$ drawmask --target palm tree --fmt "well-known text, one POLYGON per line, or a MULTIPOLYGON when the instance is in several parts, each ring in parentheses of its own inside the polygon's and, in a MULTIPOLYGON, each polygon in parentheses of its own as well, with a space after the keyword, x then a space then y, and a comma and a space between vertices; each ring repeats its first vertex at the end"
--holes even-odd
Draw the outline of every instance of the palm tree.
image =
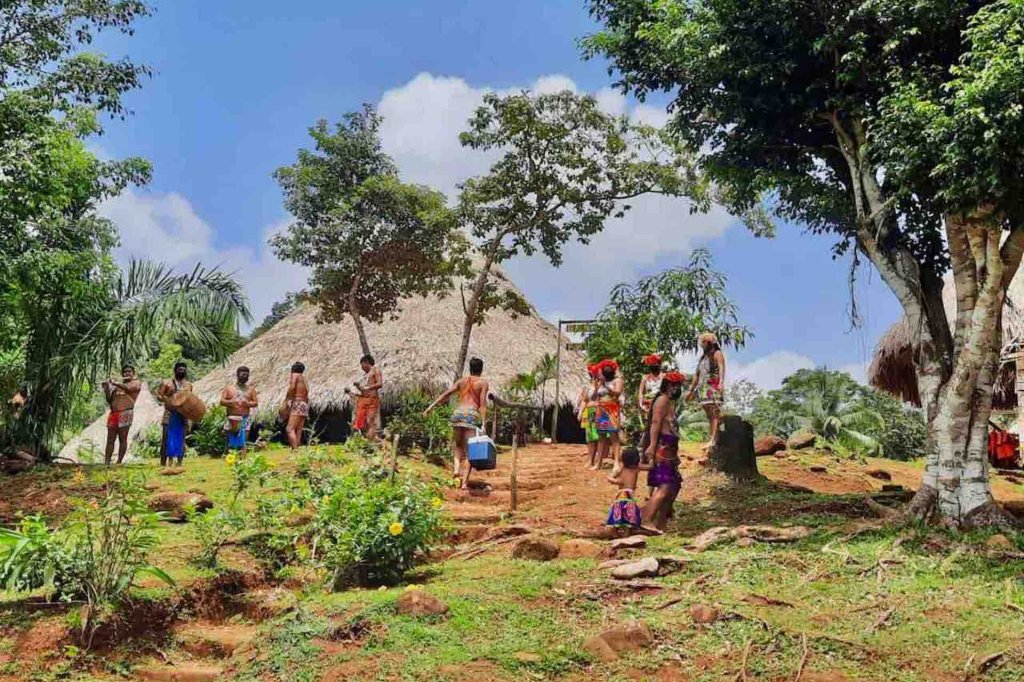
POLYGON ((168 334, 220 360, 226 357, 232 333, 240 321, 251 321, 248 302, 238 283, 225 273, 197 265, 191 272, 178 274, 161 263, 133 260, 125 270, 95 273, 98 283, 91 295, 71 297, 68 301, 52 300, 29 320, 29 333, 26 348, 25 381, 30 395, 24 417, 17 426, 19 442, 33 444, 44 456, 63 426, 77 397, 92 390, 101 374, 118 368, 122 363, 143 360, 168 334))
POLYGON ((806 398, 801 402, 797 418, 802 428, 809 430, 825 440, 856 450, 876 454, 881 454, 881 446, 878 440, 867 434, 868 430, 884 428, 884 420, 877 412, 865 408, 854 400, 845 386, 828 372, 819 372, 815 378, 806 398))
POLYGON ((540 431, 544 434, 544 421, 546 410, 546 384, 556 376, 558 367, 557 358, 549 353, 545 353, 538 362, 533 371, 536 381, 539 386, 541 395, 540 431))

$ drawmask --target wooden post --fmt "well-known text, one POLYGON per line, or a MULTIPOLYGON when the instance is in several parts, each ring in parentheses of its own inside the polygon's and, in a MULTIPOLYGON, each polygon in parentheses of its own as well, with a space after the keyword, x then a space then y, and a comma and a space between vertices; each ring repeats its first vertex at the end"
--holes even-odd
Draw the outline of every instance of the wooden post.
POLYGON ((558 344, 556 352, 556 361, 555 394, 553 404, 553 414, 551 428, 551 440, 552 444, 557 443, 557 431, 559 411, 561 366, 562 334, 563 321, 559 318, 556 335, 558 344))
POLYGON ((398 448, 400 436, 397 432, 393 438, 392 444, 391 463, 391 471, 390 478, 393 483, 396 476, 398 463, 398 448))
POLYGON ((497 430, 498 428, 498 410, 499 408, 497 404, 494 404, 493 411, 491 437, 497 444, 498 436, 497 430))
POLYGON ((518 456, 518 433, 513 433, 513 455, 510 483, 510 495, 511 511, 516 513, 518 504, 517 474, 518 456))

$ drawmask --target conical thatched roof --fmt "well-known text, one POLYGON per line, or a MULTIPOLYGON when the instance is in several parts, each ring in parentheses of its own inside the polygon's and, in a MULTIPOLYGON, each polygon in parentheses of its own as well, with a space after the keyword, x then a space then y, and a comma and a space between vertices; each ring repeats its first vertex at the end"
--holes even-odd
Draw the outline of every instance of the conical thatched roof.
MULTIPOLYGON (((907 322, 904 318, 892 326, 881 338, 876 348, 868 373, 869 382, 874 386, 916 405, 920 404, 914 361, 917 350, 913 343, 912 333, 907 322)), ((1017 275, 1009 287, 1003 316, 1003 338, 1004 348, 1017 348, 1024 339, 1024 275, 1017 275)), ((993 405, 998 409, 1010 409, 1016 407, 1015 382, 1016 364, 1006 353, 997 379, 993 405)), ((952 281, 947 280, 943 293, 943 301, 947 317, 953 326, 956 313, 956 292, 952 281)))
MULTIPOLYGON (((340 323, 317 324, 315 306, 305 305, 232 355, 225 364, 195 382, 194 391, 209 404, 217 403, 222 388, 233 381, 237 366, 249 366, 252 384, 258 391, 262 412, 276 410, 284 401, 291 364, 297 361, 304 362, 311 392, 311 407, 318 411, 341 409, 349 401, 344 390, 362 375, 358 361, 362 354, 354 325, 349 318, 340 323)), ((462 298, 457 287, 445 297, 415 298, 404 301, 398 319, 365 325, 371 348, 384 377, 383 400, 389 402, 408 389, 421 388, 438 391, 450 384, 461 337, 463 317, 462 298)), ((533 312, 529 315, 514 316, 498 308, 488 313, 485 323, 474 328, 468 355, 484 359, 484 375, 499 392, 502 386, 517 374, 532 371, 545 353, 556 354, 556 328, 533 312)), ((573 399, 587 378, 584 354, 563 348, 561 370, 562 401, 573 399)), ((132 435, 160 420, 160 409, 137 413, 132 435)), ((500 271, 492 275, 500 293, 509 290, 523 296, 500 271)), ((554 381, 547 384, 547 402, 553 399, 554 381)), ((99 421, 86 431, 103 428, 99 421)))

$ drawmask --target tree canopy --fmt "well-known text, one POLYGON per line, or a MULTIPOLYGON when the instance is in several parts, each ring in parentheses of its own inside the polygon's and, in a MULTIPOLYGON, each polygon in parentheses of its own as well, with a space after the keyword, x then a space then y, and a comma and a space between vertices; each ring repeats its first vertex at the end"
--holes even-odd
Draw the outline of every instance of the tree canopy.
POLYGON ((458 209, 476 242, 482 261, 467 301, 462 343, 454 374, 460 374, 465 363, 471 331, 483 312, 491 267, 518 255, 541 253, 555 266, 561 265, 563 245, 574 240, 585 243, 603 229, 608 219, 622 217, 631 207, 628 200, 647 194, 689 195, 706 205, 706 190, 689 171, 686 153, 655 128, 603 112, 594 98, 567 91, 545 94, 524 92, 505 95, 488 93, 460 137, 463 146, 483 152, 495 151, 501 154, 486 174, 467 180, 462 187, 458 209))
POLYGON ((371 349, 361 320, 379 321, 398 312, 402 298, 446 293, 452 285, 452 276, 464 263, 461 257, 464 246, 455 212, 448 208, 444 194, 424 187, 402 183, 391 159, 382 151, 379 136, 380 118, 371 107, 348 115, 331 131, 323 120, 310 130, 316 150, 300 150, 296 164, 279 169, 275 175, 283 189, 286 208, 297 218, 287 231, 270 240, 278 257, 313 268, 309 289, 303 296, 318 305, 320 321, 338 321, 350 314, 356 326, 365 354, 371 349))

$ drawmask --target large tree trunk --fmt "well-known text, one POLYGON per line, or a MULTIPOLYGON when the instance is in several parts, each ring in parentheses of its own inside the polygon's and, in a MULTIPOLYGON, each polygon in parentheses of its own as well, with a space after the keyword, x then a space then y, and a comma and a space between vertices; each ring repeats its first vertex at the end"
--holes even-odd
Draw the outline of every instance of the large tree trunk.
POLYGON ((482 266, 470 289, 470 296, 464 303, 464 319, 459 353, 455 364, 453 381, 458 381, 462 376, 467 360, 469 345, 472 333, 477 317, 482 294, 488 282, 490 271, 494 260, 493 249, 489 249, 482 266))
POLYGON ((984 206, 967 216, 946 216, 945 227, 957 298, 957 312, 952 333, 941 301, 942 279, 930 263, 919 263, 911 249, 895 237, 898 230, 892 201, 885 198, 867 152, 867 137, 863 122, 834 113, 829 116, 848 168, 857 221, 857 246, 868 256, 903 307, 918 350, 916 361, 919 388, 927 424, 926 464, 921 487, 910 504, 910 512, 921 519, 937 512, 946 523, 953 526, 1010 525, 1013 520, 994 503, 988 479, 987 434, 993 388, 1002 344, 1001 317, 1006 290, 1018 268, 1024 248, 1024 230, 1013 230, 1001 245, 1003 219, 984 206))
MULTIPOLYGON (((1002 245, 998 220, 982 210, 969 217, 947 216, 946 226, 957 296, 954 341, 955 352, 947 379, 934 390, 922 392, 929 432, 926 467, 921 487, 911 504, 911 512, 922 518, 935 511, 949 525, 961 527, 992 526, 1010 527, 1016 523, 994 502, 989 481, 988 448, 988 426, 995 380, 999 366, 1002 343, 1002 313, 1007 288, 1020 264, 1021 232, 1011 232, 1002 245)), ((932 349, 922 345, 918 362, 919 385, 927 387, 932 378, 924 369, 941 362, 932 349)))
POLYGON ((360 276, 356 276, 352 286, 348 293, 348 299, 347 303, 348 311, 352 318, 355 326, 363 355, 372 355, 365 329, 363 321, 359 312, 357 300, 357 295, 361 280, 360 276))

